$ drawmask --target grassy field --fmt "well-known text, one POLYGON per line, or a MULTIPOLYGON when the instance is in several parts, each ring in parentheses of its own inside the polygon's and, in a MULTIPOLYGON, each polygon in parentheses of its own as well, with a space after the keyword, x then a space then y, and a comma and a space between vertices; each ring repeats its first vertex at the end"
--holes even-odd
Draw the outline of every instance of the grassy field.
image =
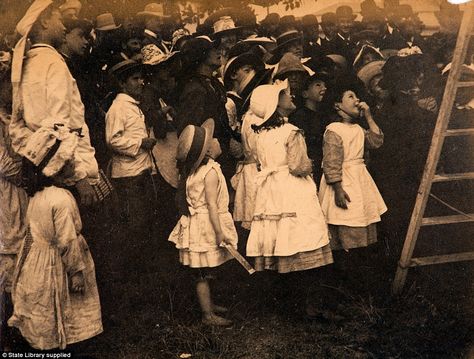
MULTIPOLYGON (((200 324, 200 313, 194 293, 194 280, 188 271, 179 265, 176 251, 161 234, 156 244, 154 257, 144 252, 143 262, 130 267, 122 277, 109 276, 106 267, 100 265, 107 255, 113 259, 113 253, 107 253, 108 243, 103 237, 100 245, 91 245, 96 252, 95 258, 104 319, 104 333, 95 338, 69 347, 75 358, 207 358, 238 359, 387 358, 470 358, 468 353, 474 331, 473 274, 474 265, 466 263, 427 267, 410 271, 407 286, 401 296, 395 298, 390 295, 390 287, 396 266, 396 255, 388 253, 382 242, 369 248, 356 250, 336 258, 341 265, 336 268, 332 265, 314 272, 315 291, 311 299, 341 317, 338 321, 323 319, 310 321, 305 317, 298 282, 289 277, 269 272, 259 273, 249 276, 235 261, 224 264, 212 286, 216 303, 228 306, 230 310, 227 316, 235 322, 231 328, 210 328, 200 324)), ((15 335, 15 350, 28 350, 27 346, 15 335)), ((109 237, 125 239, 120 231, 109 237)))

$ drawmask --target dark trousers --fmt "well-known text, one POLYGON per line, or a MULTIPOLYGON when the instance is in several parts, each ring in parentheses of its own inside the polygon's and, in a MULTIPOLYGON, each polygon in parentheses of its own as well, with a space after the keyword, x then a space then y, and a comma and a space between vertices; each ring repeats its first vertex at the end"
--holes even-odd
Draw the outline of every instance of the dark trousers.
POLYGON ((113 240, 112 251, 116 258, 116 270, 121 273, 139 272, 146 269, 146 259, 150 251, 154 247, 152 242, 157 239, 152 237, 153 229, 153 223, 155 215, 156 199, 155 189, 150 171, 146 171, 137 176, 117 178, 112 178, 112 183, 116 191, 118 199, 118 220, 120 229, 113 240))

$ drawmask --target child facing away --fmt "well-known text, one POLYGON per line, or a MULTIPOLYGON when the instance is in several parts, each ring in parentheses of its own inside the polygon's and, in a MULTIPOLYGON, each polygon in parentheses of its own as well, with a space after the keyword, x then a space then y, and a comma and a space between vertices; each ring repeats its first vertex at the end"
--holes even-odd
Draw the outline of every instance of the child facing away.
POLYGON ((331 234, 331 246, 333 250, 342 249, 347 250, 360 247, 365 247, 377 241, 376 223, 381 220, 380 216, 388 210, 375 184, 364 163, 364 148, 375 149, 381 146, 383 142, 383 134, 373 119, 369 106, 364 102, 360 101, 352 85, 342 83, 332 88, 331 101, 337 114, 338 121, 328 125, 324 134, 323 151, 323 169, 324 175, 321 180, 319 196, 322 209, 325 215, 331 234), (364 130, 358 123, 364 116, 370 129, 364 130))
MULTIPOLYGON (((257 186, 254 214, 247 246, 247 256, 255 257, 255 269, 261 271, 265 269, 274 270, 280 273, 301 272, 295 280, 302 281, 298 288, 302 293, 295 293, 295 300, 300 295, 306 298, 315 281, 314 272, 307 270, 327 265, 333 262, 329 241, 328 229, 318 201, 316 186, 311 176, 312 164, 307 155, 306 144, 301 130, 289 123, 287 117, 295 108, 289 92, 288 80, 278 84, 258 86, 253 92, 250 103, 250 110, 259 118, 252 127, 257 134, 256 151, 260 170, 256 176, 257 186)), ((308 306, 306 302, 306 313, 310 315, 308 306)))
POLYGON ((78 136, 63 127, 56 129, 41 127, 29 138, 25 152, 28 156, 28 167, 24 170, 31 174, 29 188, 31 196, 27 212, 28 234, 21 249, 14 277, 12 293, 14 312, 7 324, 19 329, 22 335, 33 348, 43 350, 64 349, 67 345, 88 339, 102 332, 101 310, 95 276, 94 264, 87 244, 81 233, 81 219, 75 199, 69 191, 61 187, 67 178, 74 174, 74 153, 77 146, 78 136))
POLYGON ((209 119, 200 126, 188 125, 182 132, 179 138, 177 154, 178 166, 180 170, 180 181, 177 194, 178 206, 181 215, 180 219, 170 235, 168 240, 176 244, 179 254, 180 263, 194 269, 197 277, 196 288, 197 297, 202 311, 202 320, 203 324, 215 326, 230 326, 233 322, 218 315, 227 311, 224 307, 218 306, 213 303, 208 279, 213 269, 233 258, 222 245, 230 245, 236 248, 238 239, 233 220, 228 208, 229 204, 229 198, 226 182, 219 165, 214 159, 218 157, 221 152, 219 142, 212 138, 214 129, 214 123, 213 119, 209 119))

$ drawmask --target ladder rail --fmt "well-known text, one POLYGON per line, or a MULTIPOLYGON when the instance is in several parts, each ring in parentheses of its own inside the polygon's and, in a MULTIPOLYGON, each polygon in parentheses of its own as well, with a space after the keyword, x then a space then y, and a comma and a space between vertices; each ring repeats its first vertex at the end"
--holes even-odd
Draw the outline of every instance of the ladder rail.
POLYGON ((433 180, 444 142, 445 136, 449 122, 461 73, 460 71, 466 57, 468 47, 474 19, 474 6, 471 2, 466 9, 460 26, 450 72, 448 78, 439 112, 423 174, 416 199, 402 251, 399 264, 392 287, 392 291, 395 295, 400 292, 405 283, 408 269, 414 250, 428 200, 433 180))

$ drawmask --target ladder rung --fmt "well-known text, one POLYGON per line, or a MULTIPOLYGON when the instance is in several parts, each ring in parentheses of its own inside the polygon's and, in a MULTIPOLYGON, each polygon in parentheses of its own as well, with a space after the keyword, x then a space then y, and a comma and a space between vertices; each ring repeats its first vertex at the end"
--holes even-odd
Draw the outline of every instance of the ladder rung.
POLYGON ((432 256, 413 258, 410 262, 410 267, 422 266, 436 264, 465 261, 474 260, 474 252, 466 252, 462 253, 458 253, 445 255, 432 256))
POLYGON ((429 217, 423 218, 422 221, 421 225, 424 226, 434 225, 447 224, 459 223, 470 222, 474 222, 474 213, 470 213, 472 214, 464 215, 453 215, 449 216, 429 217))
POLYGON ((466 128, 462 129, 454 129, 448 130, 445 132, 445 136, 447 137, 462 136, 470 135, 474 135, 474 128, 466 128))
POLYGON ((442 174, 438 174, 433 177, 433 182, 443 182, 456 181, 461 180, 474 179, 474 172, 467 172, 465 173, 460 173, 442 174))
POLYGON ((458 88, 473 87, 474 87, 474 81, 459 81, 456 85, 458 88))

